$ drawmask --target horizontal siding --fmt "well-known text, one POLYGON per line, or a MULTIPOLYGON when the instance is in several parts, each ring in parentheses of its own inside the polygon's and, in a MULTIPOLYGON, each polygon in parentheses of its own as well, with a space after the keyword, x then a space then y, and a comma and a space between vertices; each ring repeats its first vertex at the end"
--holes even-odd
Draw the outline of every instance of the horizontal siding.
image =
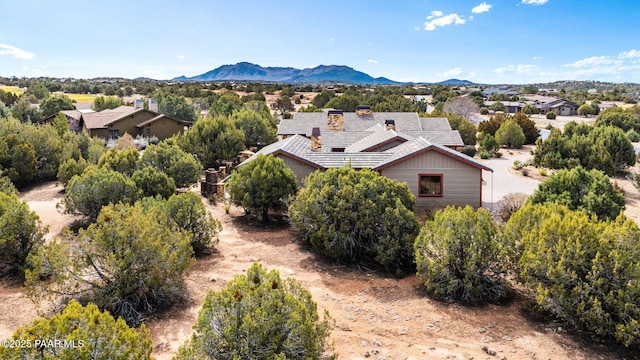
POLYGON ((480 207, 481 185, 481 174, 482 170, 434 151, 429 151, 425 153, 404 161, 381 171, 381 175, 406 183, 416 198, 416 210, 420 210, 426 207, 443 207, 448 205, 461 206, 469 205, 475 207, 480 207), (418 174, 443 174, 443 197, 419 197, 419 179, 418 174))
POLYGON ((302 185, 304 179, 310 174, 316 170, 316 168, 300 162, 289 157, 282 155, 277 155, 277 157, 283 160, 286 166, 290 168, 294 173, 298 181, 299 185, 302 185))

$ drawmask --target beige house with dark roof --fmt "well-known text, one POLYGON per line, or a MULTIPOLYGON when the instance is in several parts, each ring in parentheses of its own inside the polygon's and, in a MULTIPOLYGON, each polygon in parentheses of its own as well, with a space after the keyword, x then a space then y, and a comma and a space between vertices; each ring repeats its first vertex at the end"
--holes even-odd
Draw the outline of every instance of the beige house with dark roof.
POLYGON ((406 183, 416 198, 416 207, 421 208, 426 206, 443 207, 447 205, 480 207, 482 203, 482 171, 494 171, 478 161, 455 150, 463 144, 458 132, 451 129, 447 119, 435 118, 420 118, 414 113, 375 113, 364 115, 334 111, 328 113, 297 113, 292 120, 282 120, 278 132, 283 140, 267 146, 238 166, 244 165, 258 154, 271 154, 281 159, 292 169, 300 183, 314 171, 345 166, 347 164, 356 169, 369 168, 377 171, 382 175, 406 183))

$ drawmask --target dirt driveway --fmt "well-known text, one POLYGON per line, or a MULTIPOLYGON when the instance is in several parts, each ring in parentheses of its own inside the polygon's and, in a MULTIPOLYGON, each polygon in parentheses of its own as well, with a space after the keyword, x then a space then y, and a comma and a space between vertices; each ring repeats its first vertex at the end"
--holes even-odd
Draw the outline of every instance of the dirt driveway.
MULTIPOLYGON (((397 279, 356 267, 332 264, 319 258, 297 240, 299 236, 288 224, 246 224, 240 209, 231 208, 231 214, 226 214, 222 205, 213 206, 206 204, 209 210, 222 221, 224 230, 214 253, 198 261, 186 279, 186 299, 170 309, 149 317, 146 322, 153 338, 154 356, 158 359, 170 359, 189 335, 207 291, 221 289, 235 276, 243 273, 252 262, 258 261, 269 268, 278 269, 283 276, 295 278, 311 291, 320 311, 327 309, 336 321, 336 326, 331 335, 341 359, 601 359, 621 358, 620 353, 611 348, 568 335, 561 326, 553 322, 534 319, 524 310, 526 301, 519 295, 508 304, 479 307, 466 307, 434 301, 424 295, 419 280, 414 276, 397 279)), ((4 281, 0 284, 0 338, 8 338, 18 326, 28 323, 36 317, 35 308, 17 284, 4 281)), ((58 201, 60 194, 52 189, 52 184, 43 184, 21 195, 46 223, 62 226, 73 220, 50 210, 51 203, 58 201)), ((629 359, 635 358, 624 354, 629 359)))

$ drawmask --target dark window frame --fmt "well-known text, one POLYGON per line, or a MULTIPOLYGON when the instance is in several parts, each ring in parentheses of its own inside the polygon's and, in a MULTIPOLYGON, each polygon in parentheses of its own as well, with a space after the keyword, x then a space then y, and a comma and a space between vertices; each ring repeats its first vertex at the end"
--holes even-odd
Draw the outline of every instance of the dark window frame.
POLYGON ((443 182, 444 184, 444 174, 439 174, 428 173, 424 174, 418 174, 418 193, 419 197, 443 197, 444 187, 443 182), (430 193, 426 191, 428 191, 428 187, 423 188, 423 183, 422 179, 425 177, 439 178, 439 192, 435 193, 430 193))

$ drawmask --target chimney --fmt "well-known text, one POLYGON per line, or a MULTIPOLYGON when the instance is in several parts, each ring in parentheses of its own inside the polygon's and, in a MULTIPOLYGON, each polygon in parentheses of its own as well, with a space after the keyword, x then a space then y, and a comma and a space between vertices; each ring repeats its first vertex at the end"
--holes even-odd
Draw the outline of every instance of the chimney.
POLYGON ((311 150, 315 152, 321 152, 322 150, 321 134, 320 129, 319 127, 315 127, 312 129, 311 142, 311 150))
POLYGON ((136 99, 135 101, 134 99, 134 109, 144 108, 144 100, 140 99, 136 99))
POLYGON ((149 110, 157 113, 158 111, 158 101, 155 99, 149 99, 149 110))
POLYGON ((396 130, 395 121, 392 119, 386 119, 385 121, 385 125, 387 130, 396 130))
POLYGON ((358 105, 356 108, 356 115, 360 116, 363 115, 370 115, 372 114, 371 107, 368 105, 358 105))
POLYGON ((328 113, 328 123, 327 123, 329 130, 334 131, 344 131, 344 115, 342 110, 329 110, 328 113))

